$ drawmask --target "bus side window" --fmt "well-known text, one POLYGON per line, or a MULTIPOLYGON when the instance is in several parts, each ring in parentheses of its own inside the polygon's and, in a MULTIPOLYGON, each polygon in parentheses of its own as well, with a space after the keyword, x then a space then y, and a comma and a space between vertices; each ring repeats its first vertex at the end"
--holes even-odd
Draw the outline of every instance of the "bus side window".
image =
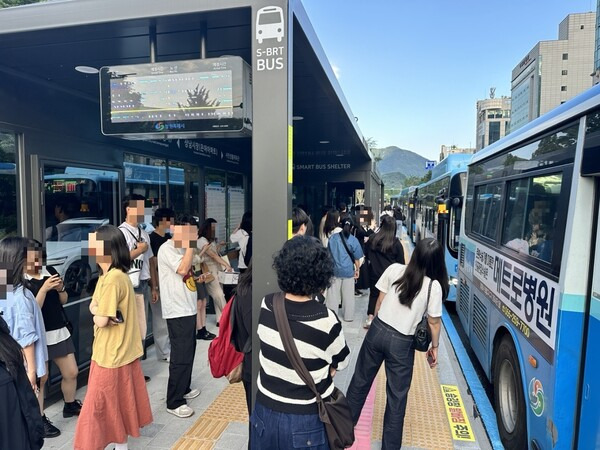
POLYGON ((501 201, 502 183, 494 183, 487 185, 482 185, 475 187, 474 199, 473 216, 471 231, 475 233, 491 239, 496 239, 496 232, 499 219, 501 201))
POLYGON ((505 227, 503 231, 502 243, 509 248, 551 263, 553 252, 557 213, 557 206, 562 184, 562 173, 527 178, 509 183, 509 200, 507 204, 507 213, 505 217, 505 227))

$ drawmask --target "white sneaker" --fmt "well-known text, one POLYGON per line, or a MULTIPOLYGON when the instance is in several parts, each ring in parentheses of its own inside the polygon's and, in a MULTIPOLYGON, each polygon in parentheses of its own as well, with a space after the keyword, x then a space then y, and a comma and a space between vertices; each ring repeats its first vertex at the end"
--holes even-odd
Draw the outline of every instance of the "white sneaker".
POLYGON ((199 396, 201 392, 199 389, 193 389, 182 397, 187 400, 193 399, 199 396))
POLYGON ((180 418, 186 418, 191 416, 195 413, 193 409, 186 405, 181 405, 181 406, 175 409, 171 409, 167 408, 167 412, 168 412, 180 418))

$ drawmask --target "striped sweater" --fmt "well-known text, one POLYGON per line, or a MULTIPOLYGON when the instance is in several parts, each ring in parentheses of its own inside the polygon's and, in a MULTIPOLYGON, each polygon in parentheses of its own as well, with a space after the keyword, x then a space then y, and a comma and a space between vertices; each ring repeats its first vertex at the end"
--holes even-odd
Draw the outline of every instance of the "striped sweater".
MULTIPOLYGON (((313 378, 319 391, 324 399, 331 395, 334 388, 333 380, 330 374, 330 366, 342 371, 348 364, 350 351, 344 337, 341 323, 335 314, 324 305, 314 300, 305 302, 295 302, 286 299, 285 304, 290 326, 299 354, 313 378)), ((282 341, 279 334, 273 310, 273 294, 269 294, 262 301, 258 330, 260 342, 260 352, 259 356, 260 370, 257 382, 258 387, 257 400, 263 405, 273 410, 295 414, 307 414, 318 413, 316 399, 313 393, 302 381, 294 369, 285 353, 282 341)))

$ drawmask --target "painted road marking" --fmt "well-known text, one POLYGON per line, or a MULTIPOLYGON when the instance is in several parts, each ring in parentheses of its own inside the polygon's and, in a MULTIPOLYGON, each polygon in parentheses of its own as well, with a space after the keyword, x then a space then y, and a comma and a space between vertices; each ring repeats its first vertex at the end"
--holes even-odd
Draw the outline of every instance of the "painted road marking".
POLYGON ((450 427, 452 431, 452 436, 454 440, 461 441, 475 441, 474 434, 464 407, 460 392, 457 386, 449 385, 440 385, 442 392, 445 407, 450 427))

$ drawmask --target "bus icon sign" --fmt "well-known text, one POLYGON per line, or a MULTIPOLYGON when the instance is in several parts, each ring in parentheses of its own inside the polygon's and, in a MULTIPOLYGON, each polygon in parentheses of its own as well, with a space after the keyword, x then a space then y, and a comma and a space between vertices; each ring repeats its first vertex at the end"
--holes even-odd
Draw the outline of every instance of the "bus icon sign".
POLYGON ((425 164, 425 168, 426 170, 430 170, 434 168, 435 166, 435 161, 431 160, 427 160, 425 164))
POLYGON ((284 20, 282 7, 272 6, 262 8, 257 12, 256 21, 256 38, 259 44, 263 44, 263 40, 270 39, 277 39, 277 42, 281 42, 284 37, 284 20))

